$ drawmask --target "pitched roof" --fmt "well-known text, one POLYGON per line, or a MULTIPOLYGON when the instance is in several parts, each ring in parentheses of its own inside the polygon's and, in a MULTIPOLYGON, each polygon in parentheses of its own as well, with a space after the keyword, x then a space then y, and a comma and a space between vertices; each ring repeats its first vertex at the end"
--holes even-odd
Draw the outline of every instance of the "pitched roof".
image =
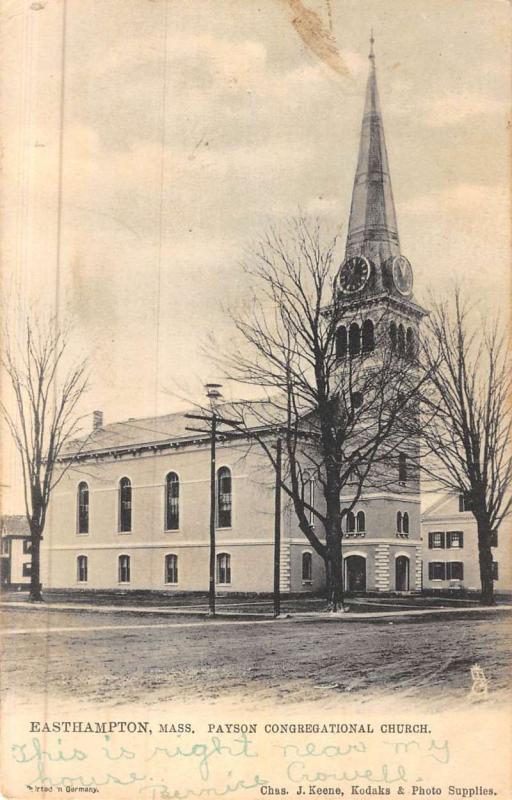
POLYGON ((379 98, 372 37, 372 46, 369 57, 370 65, 366 91, 366 98, 361 130, 358 161, 354 183, 348 230, 346 250, 348 256, 362 252, 370 257, 377 251, 382 261, 393 255, 399 255, 400 251, 397 223, 379 98))
POLYGON ((30 532, 27 520, 25 515, 3 515, 1 519, 1 529, 3 535, 18 535, 29 536, 30 532))
MULTIPOLYGON (((209 415, 209 410, 196 409, 157 416, 134 418, 109 424, 94 430, 87 436, 69 443, 63 454, 63 458, 78 453, 84 456, 88 454, 121 450, 133 450, 146 447, 155 449, 171 445, 209 439, 208 422, 187 418, 187 414, 209 415), (187 430, 187 428, 204 429, 197 432, 187 430)), ((222 417, 238 420, 243 418, 244 426, 249 428, 266 427, 277 423, 273 413, 271 404, 266 401, 259 402, 227 402, 217 406, 217 412, 222 417)), ((219 429, 219 435, 233 431, 232 427, 222 425, 219 429)))

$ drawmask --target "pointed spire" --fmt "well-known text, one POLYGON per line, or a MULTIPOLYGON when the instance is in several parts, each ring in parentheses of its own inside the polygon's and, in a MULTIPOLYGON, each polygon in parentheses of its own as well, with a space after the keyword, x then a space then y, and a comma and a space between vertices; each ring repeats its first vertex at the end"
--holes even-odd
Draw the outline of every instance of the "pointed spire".
POLYGON ((380 107, 375 66, 374 39, 373 30, 370 37, 369 70, 357 168, 354 182, 346 248, 347 256, 362 254, 370 258, 375 264, 379 273, 377 282, 382 286, 382 265, 390 256, 400 254, 399 239, 380 107))

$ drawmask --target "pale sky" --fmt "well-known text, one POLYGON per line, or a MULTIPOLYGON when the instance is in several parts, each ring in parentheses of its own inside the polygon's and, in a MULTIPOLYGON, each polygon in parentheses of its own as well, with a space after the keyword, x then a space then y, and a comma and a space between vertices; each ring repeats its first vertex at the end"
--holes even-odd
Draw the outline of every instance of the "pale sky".
MULTIPOLYGON (((422 303, 431 285, 441 293, 457 278, 485 310, 509 307, 510 211, 508 143, 510 139, 510 4, 505 0, 330 0, 334 42, 330 66, 306 42, 296 19, 311 9, 327 30, 329 2, 318 0, 150 0, 5 0, 1 111, 4 148, 2 263, 4 287, 53 302, 58 269, 60 306, 71 308, 79 340, 91 359, 92 379, 84 410, 104 409, 106 422, 181 409, 176 393, 199 399, 202 383, 217 376, 199 348, 210 330, 229 335, 224 306, 244 300, 246 288, 240 260, 271 222, 302 212, 320 217, 328 226, 347 226, 367 74, 369 30, 374 29, 379 88, 402 250, 414 266, 415 298, 422 303), (62 32, 63 10, 67 9, 64 53, 62 32)), ((5 511, 19 511, 14 487, 6 492, 5 511)), ((15 468, 10 456, 4 472, 15 468)))

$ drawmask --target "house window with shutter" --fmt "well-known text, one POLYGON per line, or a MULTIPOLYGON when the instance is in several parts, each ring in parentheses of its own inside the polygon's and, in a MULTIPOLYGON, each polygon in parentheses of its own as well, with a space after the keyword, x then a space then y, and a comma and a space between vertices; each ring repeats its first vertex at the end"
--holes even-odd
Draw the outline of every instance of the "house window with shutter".
POLYGON ((448 531, 446 535, 446 542, 447 548, 459 549, 463 548, 463 531, 448 531))
POLYGON ((428 537, 428 543, 429 549, 445 549, 445 536, 444 532, 429 532, 428 537))
POLYGON ((463 564, 462 562, 448 562, 446 566, 447 568, 447 576, 446 576, 448 580, 463 580, 464 573, 463 564))
POLYGON ((445 580, 446 574, 445 563, 441 562, 430 562, 428 566, 429 576, 429 580, 445 580))

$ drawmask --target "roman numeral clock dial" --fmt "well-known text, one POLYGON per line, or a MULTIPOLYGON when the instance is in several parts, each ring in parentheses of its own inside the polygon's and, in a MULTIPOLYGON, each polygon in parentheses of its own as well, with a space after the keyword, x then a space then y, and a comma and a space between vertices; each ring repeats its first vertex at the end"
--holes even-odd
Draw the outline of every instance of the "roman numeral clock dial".
POLYGON ((371 267, 368 259, 360 255, 347 258, 343 263, 338 274, 338 284, 340 292, 344 294, 353 294, 362 290, 367 283, 370 276, 371 267))
POLYGON ((392 263, 392 275, 394 284, 399 293, 405 296, 409 296, 411 294, 413 285, 413 275, 411 265, 407 258, 401 255, 393 258, 392 263))

